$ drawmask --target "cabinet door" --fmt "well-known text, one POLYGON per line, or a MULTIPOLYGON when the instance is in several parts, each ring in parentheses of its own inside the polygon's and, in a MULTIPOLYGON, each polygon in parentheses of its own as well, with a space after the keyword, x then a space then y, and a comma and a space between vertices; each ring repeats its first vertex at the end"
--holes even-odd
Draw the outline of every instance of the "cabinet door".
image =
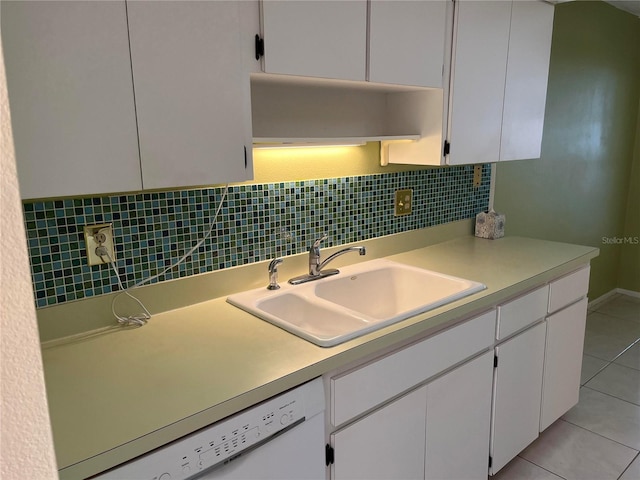
POLYGON ((408 390, 436 375, 493 345, 496 316, 496 311, 492 310, 437 334, 354 370, 331 379, 331 421, 333 425, 338 426, 408 390))
POLYGON ((447 0, 415 1, 377 0, 370 3, 369 34, 369 81, 374 82, 442 88, 445 46, 446 18, 447 0))
POLYGON ((265 47, 264 72, 349 80, 365 80, 366 68, 367 12, 367 2, 363 0, 339 1, 312 1, 296 0, 291 1, 269 0, 262 2, 262 24, 265 47))
POLYGON ((335 451, 335 458, 332 467, 331 478, 338 480, 352 480, 357 479, 370 480, 413 479, 424 478, 425 443, 426 388, 423 387, 383 407, 366 417, 331 435, 331 441, 335 451))
POLYGON ((452 479, 450 480, 486 479, 489 448, 493 367, 493 350, 456 369, 431 383, 427 387, 426 448, 425 479, 452 479))
POLYGON ((587 307, 587 298, 582 300, 547 318, 546 348, 545 352, 542 403, 540 423, 540 431, 544 430, 572 407, 578 403, 587 307))
POLYGON ((496 354, 498 358, 498 364, 494 374, 494 387, 491 438, 492 474, 496 473, 538 436, 539 428, 546 322, 543 322, 496 347, 496 354))
POLYGON ((53 197, 135 190, 141 189, 135 113, 127 32, 126 10, 124 1, 100 2, 2 1, 2 35, 20 188, 23 198, 53 197))
POLYGON ((540 1, 513 1, 510 36, 504 99, 504 105, 500 160, 532 159, 540 157, 543 129, 554 11, 553 5, 540 1))
POLYGON ((143 180, 143 188, 155 188, 202 185, 245 180, 251 176, 251 128, 249 75, 243 69, 240 32, 239 5, 235 2, 135 2, 128 3, 132 66, 136 100, 143 180))
POLYGON ((462 0, 456 3, 454 30, 454 42, 448 139, 450 144, 449 164, 461 164, 495 162, 499 159, 504 94, 511 11, 511 1, 484 1, 462 0))

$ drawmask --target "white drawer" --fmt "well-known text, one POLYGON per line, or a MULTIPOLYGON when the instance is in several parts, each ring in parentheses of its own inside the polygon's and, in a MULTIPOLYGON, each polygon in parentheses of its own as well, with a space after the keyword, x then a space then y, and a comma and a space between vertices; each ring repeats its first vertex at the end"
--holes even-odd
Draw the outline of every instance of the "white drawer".
POLYGON ((331 379, 331 421, 334 426, 338 426, 360 414, 417 385, 433 376, 487 348, 493 344, 496 314, 493 310, 484 314, 462 323, 432 337, 359 368, 331 379))
POLYGON ((590 270, 590 265, 586 266, 551 283, 550 286, 548 312, 551 313, 573 303, 586 295, 588 291, 590 270))
POLYGON ((503 339, 545 317, 547 312, 549 285, 544 286, 502 305, 498 307, 498 315, 496 335, 497 340, 503 339))

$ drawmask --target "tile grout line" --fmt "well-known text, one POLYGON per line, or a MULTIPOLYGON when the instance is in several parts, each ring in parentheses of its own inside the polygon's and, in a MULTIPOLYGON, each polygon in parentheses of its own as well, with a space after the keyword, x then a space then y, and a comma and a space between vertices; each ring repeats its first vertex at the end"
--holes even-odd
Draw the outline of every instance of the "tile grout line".
MULTIPOLYGON (((618 358, 624 354, 630 349, 640 342, 640 338, 637 338, 635 341, 628 346, 621 352, 613 358, 610 362, 610 363, 614 363, 618 358)), ((629 367, 627 368, 631 368, 633 367, 629 367)))
POLYGON ((576 427, 605 439, 624 447, 632 450, 636 452, 636 454, 640 452, 638 449, 622 443, 618 441, 605 436, 599 433, 577 424, 563 418, 560 419, 560 420, 576 427))
POLYGON ((616 363, 616 360, 624 354, 630 349, 640 343, 640 338, 638 338, 621 352, 612 359, 614 360, 607 360, 588 354, 583 354, 583 356, 587 356, 599 360, 606 362, 606 365, 605 365, 599 369, 591 376, 580 385, 582 386, 586 386, 586 384, 595 378, 599 374, 612 364, 614 364, 617 366, 628 368, 635 371, 640 371, 640 370, 620 363, 616 363))
POLYGON ((611 362, 586 354, 582 354, 585 355, 592 357, 590 358, 595 358, 606 362, 606 364, 599 369, 590 377, 581 384, 581 387, 584 386, 610 365, 610 364, 614 362, 611 362))
POLYGON ((537 464, 534 462, 519 455, 517 457, 547 472, 564 480, 568 480, 567 478, 542 466, 537 464))
POLYGON ((621 401, 637 407, 640 408, 640 404, 624 399, 612 394, 598 390, 592 387, 586 386, 588 385, 584 385, 580 388, 587 388, 591 390, 621 401))
MULTIPOLYGON (((607 360, 587 353, 582 354, 596 359, 607 362, 607 365, 600 370, 606 368, 610 364, 615 362, 618 358, 624 354, 630 349, 640 343, 640 337, 639 337, 626 347, 611 360, 607 360)), ((638 370, 632 367, 626 367, 636 370, 638 370)), ((616 316, 612 318, 617 318, 616 316)), ((621 365, 620 363, 616 365, 621 365)), ((625 364, 621 366, 626 366, 625 364)))
POLYGON ((623 471, 618 478, 618 480, 620 480, 629 469, 632 464, 637 460, 640 458, 640 451, 631 461, 623 471))
POLYGON ((640 319, 631 318, 627 318, 617 315, 600 311, 600 309, 609 304, 611 302, 606 302, 601 306, 596 309, 589 312, 590 313, 595 313, 620 320, 628 320, 633 322, 638 323, 640 322, 640 319))

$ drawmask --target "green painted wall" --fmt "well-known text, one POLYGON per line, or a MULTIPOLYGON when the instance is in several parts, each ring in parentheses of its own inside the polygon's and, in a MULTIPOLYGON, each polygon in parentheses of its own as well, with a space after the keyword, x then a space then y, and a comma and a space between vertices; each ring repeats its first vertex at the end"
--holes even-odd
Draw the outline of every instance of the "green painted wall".
POLYGON ((619 277, 619 287, 625 289, 640 292, 640 105, 639 107, 634 157, 630 181, 625 228, 625 243, 622 244, 621 249, 619 277))
MULTIPOLYGON (((507 215, 506 229, 507 233, 600 247, 602 254, 592 262, 592 275, 589 295, 593 300, 619 286, 619 269, 622 247, 606 239, 623 237, 627 231, 625 226, 636 135, 638 131, 638 112, 640 89, 640 19, 600 1, 579 1, 556 5, 544 131, 541 159, 497 164, 495 209, 507 215)), ((637 213, 637 183, 633 183, 636 190, 633 208, 637 213)), ((627 222, 629 229, 633 222, 627 222)))

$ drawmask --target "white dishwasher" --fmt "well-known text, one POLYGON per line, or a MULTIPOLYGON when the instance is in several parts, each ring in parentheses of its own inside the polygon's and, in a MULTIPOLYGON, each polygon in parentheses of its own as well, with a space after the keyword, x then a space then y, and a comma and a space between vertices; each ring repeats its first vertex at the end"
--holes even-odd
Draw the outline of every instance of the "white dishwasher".
POLYGON ((321 377, 272 398, 241 412, 113 469, 93 478, 103 480, 184 480, 189 479, 224 480, 284 480, 325 479, 324 417, 325 403, 324 389, 321 377))

